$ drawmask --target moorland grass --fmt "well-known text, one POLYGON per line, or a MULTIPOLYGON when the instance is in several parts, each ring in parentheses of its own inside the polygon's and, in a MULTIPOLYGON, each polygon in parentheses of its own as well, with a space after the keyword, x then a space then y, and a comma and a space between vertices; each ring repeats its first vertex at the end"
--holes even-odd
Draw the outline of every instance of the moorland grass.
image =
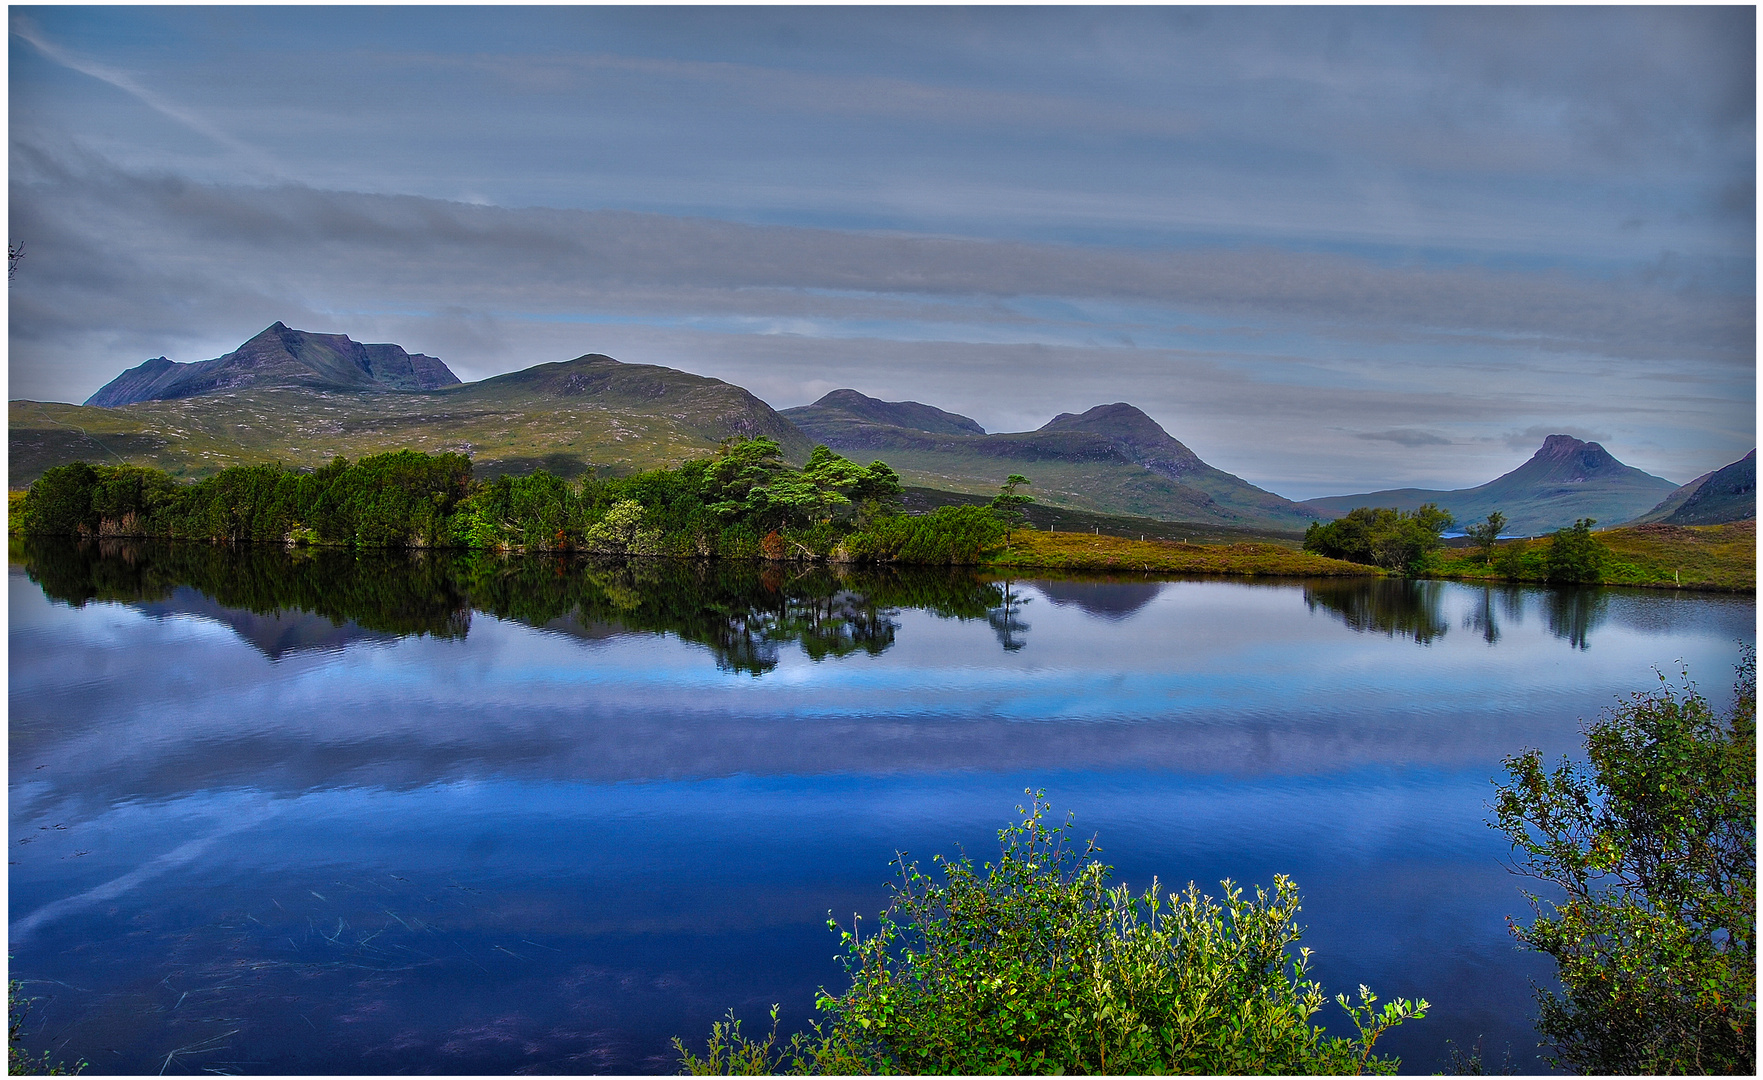
POLYGON ((1379 576, 1384 573, 1377 568, 1295 551, 1275 543, 1196 544, 1169 540, 1135 540, 1095 534, 1017 530, 1005 546, 989 555, 983 565, 987 570, 1042 569, 1100 571, 1135 571, 1174 574, 1215 574, 1243 576, 1318 577, 1379 576))
MULTIPOLYGON (((1654 523, 1610 529, 1592 534, 1607 550, 1601 577, 1602 584, 1715 591, 1754 592, 1756 587, 1757 532, 1755 519, 1718 525, 1682 526, 1654 523)), ((1444 553, 1425 575, 1458 580, 1541 582, 1547 580, 1545 557, 1550 537, 1506 541, 1497 546, 1491 565, 1483 562, 1480 551, 1460 548, 1444 553)))

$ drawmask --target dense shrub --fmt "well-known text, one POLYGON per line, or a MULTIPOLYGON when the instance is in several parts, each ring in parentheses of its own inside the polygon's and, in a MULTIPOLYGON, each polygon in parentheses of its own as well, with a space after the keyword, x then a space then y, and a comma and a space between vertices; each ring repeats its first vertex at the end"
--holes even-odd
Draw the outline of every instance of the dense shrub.
POLYGON ((454 547, 487 550, 570 551, 612 555, 805 559, 952 564, 974 563, 1005 534, 995 515, 977 507, 949 508, 915 517, 900 513, 899 476, 882 461, 862 467, 820 446, 799 471, 784 462, 777 444, 769 439, 731 439, 709 458, 626 477, 584 479, 578 487, 543 471, 476 484, 469 459, 457 454, 426 455, 407 450, 350 462, 340 457, 310 474, 271 465, 235 467, 193 484, 180 486, 159 470, 78 463, 48 470, 15 507, 14 530, 23 533, 157 537, 214 541, 342 544, 357 547, 454 547))
POLYGON ((1313 522, 1305 533, 1304 550, 1316 554, 1407 573, 1419 572, 1426 556, 1442 547, 1441 533, 1453 523, 1453 517, 1430 502, 1414 511, 1404 512, 1391 508, 1358 507, 1340 519, 1327 523, 1313 522))
POLYGON ((1591 534, 1591 526, 1595 524, 1595 519, 1577 519, 1573 527, 1556 530, 1543 557, 1546 577, 1550 583, 1594 583, 1600 581, 1609 554, 1607 548, 1591 534))
POLYGON ((1733 711, 1723 718, 1687 684, 1675 689, 1661 677, 1659 689, 1636 697, 1586 729, 1588 763, 1563 762, 1551 773, 1535 749, 1506 760, 1509 782, 1497 793, 1496 825, 1511 841, 1519 870, 1559 889, 1558 900, 1528 894, 1536 916, 1530 926, 1510 923, 1518 941, 1555 959, 1561 991, 1539 989, 1539 1031, 1554 1044, 1556 1065, 1595 1074, 1755 1073, 1756 721, 1755 653, 1741 661, 1733 711))
POLYGON ((871 934, 840 933, 852 987, 838 996, 823 991, 816 1003, 829 1019, 780 1046, 774 1030, 765 1040, 747 1039, 734 1019, 715 1026, 703 1057, 675 1042, 685 1071, 695 1073, 893 1073, 922 1074, 1127 1073, 1389 1073, 1398 1062, 1373 1054, 1379 1035, 1408 1019, 1424 1018, 1427 1002, 1396 1001, 1382 1005, 1362 986, 1358 1003, 1336 997, 1360 1031, 1356 1039, 1329 1037, 1311 1020, 1327 1003, 1322 988, 1306 976, 1308 950, 1291 951, 1299 938, 1297 889, 1283 876, 1251 898, 1227 880, 1218 901, 1190 887, 1164 898, 1156 882, 1141 896, 1109 882, 1110 868, 1094 859, 1094 841, 1080 849, 1072 841, 1069 824, 1050 827, 1039 795, 1021 820, 1001 831, 999 861, 977 869, 969 859, 937 859, 939 873, 928 874, 901 858, 894 901, 871 934))

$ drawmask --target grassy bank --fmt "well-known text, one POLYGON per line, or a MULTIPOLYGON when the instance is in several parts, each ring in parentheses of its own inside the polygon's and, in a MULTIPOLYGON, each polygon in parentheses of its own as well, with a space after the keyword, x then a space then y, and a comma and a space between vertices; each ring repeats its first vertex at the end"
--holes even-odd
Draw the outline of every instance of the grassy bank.
MULTIPOLYGON (((1596 532, 1594 537, 1608 549, 1602 576, 1603 584, 1719 591, 1755 592, 1757 534, 1754 520, 1709 526, 1678 526, 1655 523, 1596 532)), ((1507 541, 1498 545, 1491 566, 1484 563, 1478 550, 1456 549, 1445 551, 1427 576, 1463 580, 1542 582, 1547 579, 1543 561, 1549 538, 1507 541)))
POLYGON ((1299 552, 1274 543, 1196 544, 1170 540, 1137 540, 1094 534, 1017 530, 1007 546, 988 555, 983 565, 988 570, 1041 569, 1105 571, 1136 571, 1175 574, 1217 574, 1247 576, 1316 577, 1379 576, 1384 572, 1371 567, 1299 552))

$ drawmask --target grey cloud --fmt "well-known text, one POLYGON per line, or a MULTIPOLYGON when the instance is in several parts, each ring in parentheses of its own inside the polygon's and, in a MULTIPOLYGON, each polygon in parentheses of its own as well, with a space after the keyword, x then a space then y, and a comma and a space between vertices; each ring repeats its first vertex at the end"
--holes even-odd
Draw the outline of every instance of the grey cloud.
POLYGON ((1589 442, 1598 442, 1607 446, 1615 439, 1609 431, 1590 429, 1569 424, 1532 426, 1520 431, 1507 432, 1502 438, 1504 445, 1513 450, 1533 450, 1551 434, 1564 434, 1589 442))
POLYGON ((1433 446, 1449 446, 1453 441, 1428 432, 1411 429, 1392 429, 1384 431, 1355 433, 1355 438, 1371 441, 1385 441, 1408 447, 1433 446))
POLYGON ((126 231, 159 230, 161 240, 243 255, 258 248, 309 271, 369 266, 392 287, 471 287, 484 299, 520 296, 528 305, 577 305, 597 289, 652 285, 728 289, 841 290, 899 296, 1057 296, 1128 300, 1324 323, 1363 323, 1410 328, 1493 330, 1593 343, 1638 342, 1675 349, 1687 345, 1748 360, 1755 321, 1749 298, 1576 280, 1562 273, 1524 274, 1465 268, 1388 267, 1343 255, 1219 249, 1143 253, 1063 246, 751 225, 648 214, 484 207, 406 196, 373 196, 302 188, 229 188, 116 172, 75 176, 64 171, 50 185, 13 186, 16 212, 101 214, 126 231))
POLYGON ((32 252, 12 291, 11 396, 80 400, 123 368, 162 353, 184 361, 218 356, 274 320, 438 354, 467 380, 594 351, 730 379, 785 407, 842 385, 890 399, 913 398, 974 416, 991 431, 1036 428, 1055 413, 1121 399, 1139 404, 1210 462, 1294 497, 1403 485, 1454 486, 1481 482, 1516 464, 1475 434, 1541 425, 1552 431, 1662 432, 1655 461, 1617 455, 1663 475, 1695 475, 1739 457, 1753 442, 1752 303, 1671 281, 1661 286, 1476 269, 1417 269, 1339 255, 1214 249, 1152 252, 739 224, 652 214, 482 207, 409 196, 376 196, 299 187, 229 187, 117 169, 100 160, 15 141, 10 227, 32 252), (1433 431, 1459 446, 1413 445, 1397 460, 1373 441, 1328 428, 1433 431), (1149 345, 1170 326, 1202 348, 1149 345), (1126 334, 1139 348, 1111 347, 1126 334))

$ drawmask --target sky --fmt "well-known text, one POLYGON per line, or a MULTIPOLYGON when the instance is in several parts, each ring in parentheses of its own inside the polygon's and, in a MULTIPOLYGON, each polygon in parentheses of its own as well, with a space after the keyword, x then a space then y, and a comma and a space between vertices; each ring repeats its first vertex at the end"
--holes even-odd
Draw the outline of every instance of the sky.
POLYGON ((1400 486, 1471 487, 1519 465, 1553 432, 1601 441, 1619 460, 1680 483, 1736 460, 1756 445, 1755 10, 1749 7, 1657 8, 11 7, 9 17, 9 236, 26 250, 9 290, 9 398, 80 402, 124 369, 161 354, 185 363, 223 355, 273 322, 438 355, 465 381, 595 352, 733 381, 782 409, 842 387, 968 414, 990 431, 1023 431, 1109 401, 1134 403, 1211 464, 1292 499, 1400 486))

